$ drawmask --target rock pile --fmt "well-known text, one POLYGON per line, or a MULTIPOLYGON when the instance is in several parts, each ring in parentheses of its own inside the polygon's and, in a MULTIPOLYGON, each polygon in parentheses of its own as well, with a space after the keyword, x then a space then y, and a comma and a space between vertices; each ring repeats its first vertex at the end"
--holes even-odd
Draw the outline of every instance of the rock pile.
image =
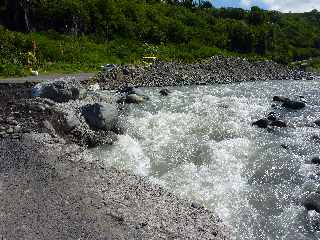
POLYGON ((176 62, 164 62, 160 61, 156 62, 152 65, 147 67, 130 65, 126 66, 116 66, 112 65, 112 68, 108 68, 108 71, 101 71, 96 77, 97 82, 99 82, 103 89, 115 89, 126 86, 130 84, 134 86, 155 86, 159 87, 164 86, 201 85, 219 83, 227 83, 260 80, 258 81, 279 80, 301 80, 303 79, 310 80, 314 78, 313 74, 291 69, 287 67, 271 61, 265 61, 253 62, 237 57, 231 57, 215 56, 207 60, 198 63, 188 64, 176 62))

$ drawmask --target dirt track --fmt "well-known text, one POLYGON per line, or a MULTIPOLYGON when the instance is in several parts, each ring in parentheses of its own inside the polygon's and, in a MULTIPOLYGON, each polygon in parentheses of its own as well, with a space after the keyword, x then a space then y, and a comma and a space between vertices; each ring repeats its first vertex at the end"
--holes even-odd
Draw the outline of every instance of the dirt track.
POLYGON ((9 84, 7 83, 13 84, 31 83, 35 83, 43 81, 59 79, 60 78, 75 78, 81 81, 86 80, 94 76, 96 74, 92 73, 78 73, 74 74, 52 74, 48 75, 32 76, 23 77, 15 78, 0 79, 0 84, 9 84))

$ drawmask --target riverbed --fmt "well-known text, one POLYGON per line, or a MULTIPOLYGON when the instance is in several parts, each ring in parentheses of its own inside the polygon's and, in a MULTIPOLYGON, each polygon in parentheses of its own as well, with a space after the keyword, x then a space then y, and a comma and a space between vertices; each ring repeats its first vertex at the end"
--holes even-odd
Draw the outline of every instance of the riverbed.
POLYGON ((308 212, 302 205, 303 198, 307 193, 315 190, 319 184, 319 170, 317 166, 310 163, 312 157, 320 153, 320 129, 312 123, 320 117, 319 81, 285 81, 249 82, 203 86, 175 87, 168 88, 173 92, 165 98, 159 94, 160 88, 144 88, 145 93, 151 98, 146 103, 139 105, 128 105, 121 119, 125 132, 113 146, 102 146, 91 151, 107 166, 111 166, 143 176, 147 176, 152 182, 159 184, 179 195, 196 201, 218 214, 223 221, 233 229, 233 238, 242 240, 247 239, 320 239, 320 234, 315 222, 318 216, 315 212, 308 212), (262 129, 252 126, 252 122, 268 115, 272 111, 280 118, 288 123, 288 128, 274 128, 262 129), (272 101, 274 95, 285 96, 306 101, 307 106, 304 110, 290 111, 283 109, 281 105, 272 101))

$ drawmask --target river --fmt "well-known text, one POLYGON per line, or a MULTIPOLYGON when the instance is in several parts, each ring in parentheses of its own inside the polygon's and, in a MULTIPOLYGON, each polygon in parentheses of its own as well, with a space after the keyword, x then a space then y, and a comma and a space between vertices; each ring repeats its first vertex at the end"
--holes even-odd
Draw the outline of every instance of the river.
POLYGON ((320 117, 320 81, 273 81, 271 82, 255 82, 171 88, 172 94, 166 97, 160 96, 158 88, 149 88, 143 89, 151 100, 141 105, 130 105, 121 119, 125 127, 125 134, 119 136, 119 141, 112 146, 101 147, 91 150, 108 166, 113 166, 147 177, 153 182, 161 185, 179 195, 201 203, 221 217, 225 223, 233 229, 233 238, 241 240, 268 239, 272 240, 283 239, 289 240, 320 239, 319 214, 306 211, 301 203, 304 196, 317 188, 320 182, 318 166, 310 164, 310 159, 315 155, 320 154, 320 128, 315 127, 312 122, 320 117), (251 125, 252 122, 265 116, 272 110, 288 123, 288 128, 260 129, 251 125), (287 111, 271 100, 274 95, 286 96, 296 98, 303 95, 308 107, 302 110, 287 111))

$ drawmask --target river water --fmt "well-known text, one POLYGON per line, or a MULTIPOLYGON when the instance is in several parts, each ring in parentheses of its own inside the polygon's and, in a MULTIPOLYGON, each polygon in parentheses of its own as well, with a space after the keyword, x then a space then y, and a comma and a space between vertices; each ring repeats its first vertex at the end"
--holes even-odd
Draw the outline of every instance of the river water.
POLYGON ((101 147, 93 150, 106 165, 124 169, 139 175, 147 176, 152 182, 159 184, 181 196, 201 203, 218 214, 233 230, 233 239, 271 239, 301 240, 306 239, 320 239, 319 213, 306 211, 301 202, 305 195, 315 190, 320 182, 316 166, 309 163, 312 156, 320 153, 320 129, 310 124, 320 117, 320 81, 274 81, 272 82, 255 82, 220 85, 169 88, 174 92, 166 97, 160 96, 158 88, 143 89, 152 100, 140 105, 130 105, 122 119, 126 131, 113 146, 101 147), (284 129, 261 129, 251 126, 252 122, 267 115, 271 111, 275 112, 288 123, 289 127, 284 129), (282 95, 294 98, 304 97, 307 102, 307 108, 297 111, 287 111, 272 102, 273 95, 282 95))

